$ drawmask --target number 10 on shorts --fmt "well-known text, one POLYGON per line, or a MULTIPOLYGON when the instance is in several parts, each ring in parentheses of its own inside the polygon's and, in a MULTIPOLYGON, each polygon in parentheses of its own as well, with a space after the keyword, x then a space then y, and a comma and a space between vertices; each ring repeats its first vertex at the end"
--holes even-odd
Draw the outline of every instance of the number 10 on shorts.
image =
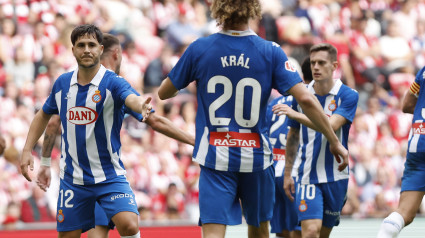
POLYGON ((305 199, 312 200, 315 198, 315 188, 316 188, 314 184, 307 184, 309 185, 303 184, 298 184, 298 191, 296 192, 300 193, 300 199, 303 200, 305 199))

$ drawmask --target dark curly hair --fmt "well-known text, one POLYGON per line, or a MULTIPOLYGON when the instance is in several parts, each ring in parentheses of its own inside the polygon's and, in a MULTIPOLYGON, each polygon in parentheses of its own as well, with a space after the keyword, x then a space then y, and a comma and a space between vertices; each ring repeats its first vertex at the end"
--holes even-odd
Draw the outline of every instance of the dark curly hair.
POLYGON ((97 26, 90 24, 86 24, 84 25, 80 25, 75 28, 74 29, 71 34, 71 41, 73 46, 78 39, 79 38, 87 34, 95 37, 99 44, 102 44, 103 40, 103 34, 97 26))

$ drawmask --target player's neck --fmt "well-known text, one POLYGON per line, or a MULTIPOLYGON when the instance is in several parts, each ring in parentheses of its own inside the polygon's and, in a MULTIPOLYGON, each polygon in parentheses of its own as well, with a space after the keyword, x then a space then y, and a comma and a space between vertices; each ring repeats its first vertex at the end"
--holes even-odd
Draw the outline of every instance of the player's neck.
POLYGON ((225 31, 244 31, 249 30, 249 26, 246 22, 246 24, 241 24, 229 26, 224 26, 223 29, 225 31))
POLYGON ((90 83, 95 76, 99 70, 100 66, 99 62, 98 64, 91 68, 84 68, 80 66, 79 67, 77 78, 78 84, 84 86, 90 83))
POLYGON ((315 94, 322 96, 327 95, 331 90, 334 86, 335 83, 333 79, 328 79, 330 80, 325 80, 315 81, 314 86, 313 84, 314 91, 315 89, 315 94))

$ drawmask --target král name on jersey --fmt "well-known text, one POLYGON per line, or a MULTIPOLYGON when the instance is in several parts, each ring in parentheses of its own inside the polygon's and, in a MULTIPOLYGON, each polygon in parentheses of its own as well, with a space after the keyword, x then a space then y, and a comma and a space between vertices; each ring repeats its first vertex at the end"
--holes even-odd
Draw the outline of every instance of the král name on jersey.
POLYGON ((237 147, 245 147, 260 148, 260 138, 258 134, 256 133, 249 133, 227 132, 211 132, 210 135, 210 144, 216 146, 237 147))
POLYGON ((85 125, 90 124, 96 121, 98 116, 97 112, 91 108, 78 106, 77 107, 73 107, 68 110, 66 116, 68 121, 71 123, 78 125, 85 125))

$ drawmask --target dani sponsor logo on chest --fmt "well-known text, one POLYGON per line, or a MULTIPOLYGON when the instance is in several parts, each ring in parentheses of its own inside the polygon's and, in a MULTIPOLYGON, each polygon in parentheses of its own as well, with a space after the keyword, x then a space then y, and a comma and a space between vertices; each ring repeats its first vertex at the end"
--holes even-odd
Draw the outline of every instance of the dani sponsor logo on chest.
POLYGON ((66 114, 67 120, 71 123, 78 125, 85 125, 90 124, 96 121, 98 117, 98 115, 96 111, 90 108, 86 107, 76 106, 78 107, 73 107, 68 110, 66 114))

